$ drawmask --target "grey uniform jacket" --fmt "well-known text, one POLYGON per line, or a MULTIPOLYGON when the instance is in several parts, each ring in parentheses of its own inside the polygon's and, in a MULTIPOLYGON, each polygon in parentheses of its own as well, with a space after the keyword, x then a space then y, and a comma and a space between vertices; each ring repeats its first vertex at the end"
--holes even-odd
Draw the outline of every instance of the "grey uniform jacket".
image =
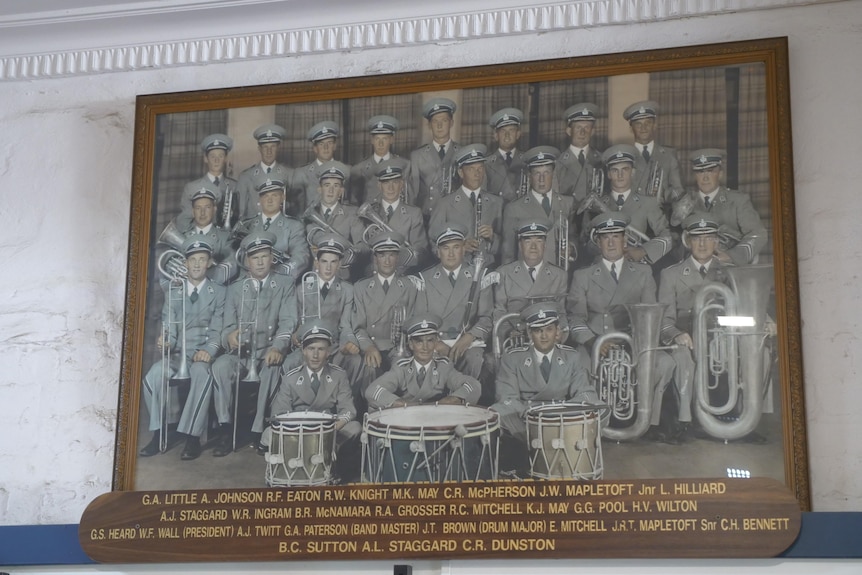
MULTIPOLYGON (((630 226, 652 238, 641 245, 652 263, 656 262, 673 248, 672 238, 667 218, 661 206, 656 198, 642 195, 632 190, 628 196, 620 211, 630 217, 630 226)), ((601 197, 603 201, 614 209, 616 205, 616 201, 612 192, 601 197)))
MULTIPOLYGON (((371 204, 373 210, 395 231, 402 235, 416 253, 416 259, 423 262, 430 252, 430 247, 427 232, 425 227, 421 209, 413 205, 408 205, 402 200, 389 219, 383 209, 380 200, 375 200, 371 204)), ((404 259, 403 252, 400 259, 404 259)), ((417 263, 413 262, 411 267, 417 263)), ((369 237, 374 237, 375 233, 369 237)))
POLYGON ((543 378, 533 345, 513 349, 503 356, 497 375, 496 401, 492 408, 503 416, 513 414, 522 419, 531 403, 538 404, 551 401, 569 400, 574 402, 599 403, 595 389, 590 383, 586 366, 582 365, 581 354, 569 346, 557 344, 552 354, 550 374, 547 383, 543 378))
POLYGON ((559 184, 558 188, 563 195, 572 196, 576 199, 576 204, 583 200, 590 191, 594 171, 603 169, 602 164, 601 152, 590 145, 585 156, 585 164, 581 166, 578 156, 573 153, 571 147, 567 147, 557 160, 556 175, 559 184))
POLYGON ((410 402, 433 403, 449 395, 457 397, 471 404, 478 401, 481 391, 481 384, 475 378, 458 372, 449 362, 447 358, 434 358, 420 387, 414 359, 410 357, 399 360, 391 369, 373 382, 366 391, 366 398, 371 409, 386 408, 399 399, 410 402))
POLYGON ((637 154, 634 168, 636 172, 632 183, 633 189, 642 194, 647 194, 651 187, 650 175, 654 164, 658 164, 663 172, 663 177, 659 195, 657 198, 662 205, 675 200, 684 192, 681 177, 680 165, 676 155, 676 150, 669 147, 662 146, 656 143, 653 147, 649 165, 641 154, 637 154))
POLYGON ((397 274, 392 278, 389 290, 385 294, 376 274, 360 281, 354 285, 354 304, 353 323, 360 349, 364 352, 373 345, 382 352, 390 350, 393 346, 391 329, 392 311, 395 305, 404 306, 406 319, 410 317, 414 311, 418 290, 409 278, 397 274))
POLYGON ((294 411, 311 411, 331 413, 336 415, 339 420, 350 421, 356 418, 356 410, 350 385, 346 374, 343 369, 333 364, 326 364, 320 374, 320 386, 316 395, 312 389, 307 367, 303 364, 291 370, 282 376, 282 383, 272 402, 271 414, 278 415, 294 411))
MULTIPOLYGON (((494 307, 493 320, 495 324, 502 315, 511 312, 519 312, 533 302, 556 300, 561 316, 565 315, 565 301, 567 290, 567 278, 564 270, 545 261, 537 272, 535 283, 531 278, 527 267, 522 259, 500 267, 496 272, 499 278, 494 288, 494 307)), ((562 322, 564 330, 566 322, 562 322)))
MULTIPOLYGON (((239 328, 239 314, 242 307, 241 341, 244 349, 249 349, 253 322, 257 319, 255 358, 259 360, 270 347, 285 355, 291 346, 291 336, 296 328, 297 320, 297 303, 293 280, 289 277, 270 273, 262 290, 256 294, 251 281, 245 282, 243 278, 238 280, 228 288, 221 342, 224 349, 229 349, 228 335, 239 328), (244 306, 242 302, 243 292, 246 298, 244 306), (253 302, 257 297, 257 305, 253 302)), ((243 357, 247 355, 243 350, 243 357)))
POLYGON ((294 169, 278 162, 271 166, 271 172, 266 172, 259 162, 241 172, 237 180, 237 188, 239 192, 240 204, 240 213, 242 220, 255 216, 260 210, 258 201, 259 195, 254 184, 258 178, 262 178, 265 172, 270 179, 283 181, 287 190, 291 189, 294 169))
POLYGON ((699 270, 700 266, 690 257, 666 268, 661 271, 658 293, 658 303, 667 304, 661 330, 661 337, 663 342, 668 343, 683 332, 692 334, 693 307, 697 293, 706 283, 724 281, 724 271, 720 262, 717 258, 712 258, 705 278, 701 277, 699 270))
MULTIPOLYGON (((207 174, 203 176, 185 184, 183 191, 181 203, 181 211, 176 218, 176 222, 179 229, 183 230, 189 227, 193 223, 192 210, 192 204, 191 200, 195 193, 205 186, 209 188, 214 187, 207 174)), ((236 190, 237 182, 235 179, 222 175, 219 178, 218 194, 217 192, 215 204, 218 207, 224 196, 226 190, 230 189, 236 190)))
MULTIPOLYGON (((526 218, 547 218, 553 223, 552 227, 548 233, 545 248, 544 261, 557 262, 557 249, 556 245, 557 233, 557 225, 560 213, 571 222, 575 209, 573 197, 563 196, 554 191, 550 191, 551 214, 547 215, 544 209, 530 191, 522 198, 509 203, 504 207, 502 239, 503 242, 501 260, 503 264, 515 261, 519 257, 517 228, 520 221, 526 218)), ((569 238, 574 237, 574 226, 569 227, 569 238)))
MULTIPOLYGON (((462 188, 459 189, 438 202, 437 208, 432 214, 428 224, 429 233, 433 235, 453 222, 460 224, 468 230, 467 238, 476 237, 475 223, 476 215, 476 209, 462 188)), ((485 245, 485 251, 493 256, 495 261, 499 261, 499 256, 503 215, 503 199, 484 190, 480 190, 481 200, 481 225, 490 225, 495 233, 489 245, 485 245)), ((486 239, 484 244, 488 244, 486 239)))
MULTIPOLYGON (((462 265, 453 287, 447 273, 441 263, 420 273, 423 287, 418 296, 415 313, 432 313, 439 316, 442 321, 439 329, 444 339, 455 339, 459 337, 468 300, 474 284, 473 270, 462 265)), ((478 340, 487 341, 491 334, 493 301, 492 290, 489 284, 482 290, 482 278, 478 278, 477 298, 472 309, 468 332, 478 340)))
MULTIPOLYGON (((287 255, 289 259, 287 263, 273 266, 273 270, 284 275, 289 275, 296 279, 310 268, 311 256, 305 234, 305 226, 295 218, 281 214, 271 222, 266 231, 273 233, 276 237, 274 248, 287 255)), ((250 232, 260 231, 264 229, 265 219, 261 213, 252 219, 242 222, 250 232)))
POLYGON ((570 292, 566 303, 571 333, 577 343, 584 344, 598 335, 616 331, 628 331, 630 320, 625 304, 642 303, 656 303, 656 287, 651 267, 645 264, 630 262, 620 259, 622 269, 618 277, 618 284, 614 281, 604 263, 600 261, 590 266, 575 271, 570 292))
POLYGON ((359 345, 353 328, 352 319, 354 303, 354 288, 352 284, 339 278, 331 280, 329 291, 325 298, 321 297, 320 304, 321 319, 325 320, 329 325, 338 326, 338 344, 340 348, 349 342, 359 345))
POLYGON ((409 204, 419 206, 426 217, 430 216, 443 194, 445 188, 448 184, 450 193, 458 187, 456 170, 452 170, 454 158, 459 147, 457 142, 451 141, 447 148, 445 157, 441 160, 434 145, 429 143, 411 152, 410 156, 411 172, 411 182, 409 188, 410 195, 407 199, 409 204), (452 176, 450 180, 449 176, 450 172, 452 176))
MULTIPOLYGON (((376 176, 377 168, 377 162, 372 154, 351 167, 350 174, 350 186, 347 201, 352 204, 358 206, 365 202, 370 202, 379 197, 380 193, 378 181, 376 176)), ((412 197, 407 188, 412 185, 409 161, 405 160, 406 164, 402 173, 405 184, 405 197, 412 197)), ((390 153, 390 158, 401 158, 398 154, 390 153)))
MULTIPOLYGON (((348 246, 352 246, 355 254, 359 255, 370 251, 369 247, 362 240, 363 233, 365 228, 358 216, 356 207, 339 202, 333 210, 328 221, 324 218, 325 211, 320 204, 314 207, 315 212, 338 234, 346 241, 348 246)), ((320 236, 327 232, 313 223, 307 223, 306 228, 306 236, 314 245, 320 236)))
POLYGON ((166 299, 162 312, 163 325, 168 325, 168 340, 172 350, 179 351, 183 335, 181 328, 183 321, 183 305, 185 305, 185 339, 187 355, 190 359, 199 350, 207 351, 214 359, 221 348, 220 342, 224 317, 227 288, 208 280, 199 290, 197 301, 192 302, 188 293, 184 291, 184 286, 174 285, 170 290, 172 301, 166 299))
POLYGON ((489 193, 493 194, 502 198, 505 204, 516 199, 521 184, 522 172, 525 168, 523 160, 524 153, 517 150, 513 151, 511 164, 507 166, 505 159, 499 152, 499 150, 495 150, 485 163, 486 174, 485 185, 489 193))

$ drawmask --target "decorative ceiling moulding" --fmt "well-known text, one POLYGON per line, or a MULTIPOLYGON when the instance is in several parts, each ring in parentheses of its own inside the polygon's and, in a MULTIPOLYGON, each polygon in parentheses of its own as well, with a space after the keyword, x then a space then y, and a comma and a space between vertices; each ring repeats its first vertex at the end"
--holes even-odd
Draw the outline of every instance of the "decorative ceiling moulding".
MULTIPOLYGON (((25 55, 0 56, 0 81, 27 80, 243 61, 341 51, 429 44, 490 37, 679 19, 692 17, 834 2, 836 0, 762 0, 755 5, 745 0, 584 0, 573 2, 547 4, 517 8, 442 15, 277 32, 265 32, 226 37, 63 51, 25 55)), ((125 18, 126 25, 146 31, 146 20, 153 12, 124 13, 120 10, 112 17, 101 13, 91 15, 94 28, 103 28, 113 18, 125 18)), ((54 17, 34 18, 21 21, 21 26, 38 35, 39 28, 58 25, 54 17)), ((189 32, 193 33, 195 19, 208 9, 215 16, 225 3, 215 2, 210 9, 197 4, 195 12, 188 12, 189 32)), ((368 17, 358 1, 356 16, 368 17)), ((7 31, 16 27, 14 23, 4 26, 7 31)), ((127 37, 134 37, 132 30, 127 37)))

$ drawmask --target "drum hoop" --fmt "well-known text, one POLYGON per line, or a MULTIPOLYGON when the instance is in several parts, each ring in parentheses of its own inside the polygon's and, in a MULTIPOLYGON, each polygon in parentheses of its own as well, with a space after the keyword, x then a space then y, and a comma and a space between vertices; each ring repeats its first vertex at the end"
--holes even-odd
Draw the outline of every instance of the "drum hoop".
MULTIPOLYGON (((394 412, 391 410, 381 410, 374 412, 369 412, 366 416, 365 429, 371 435, 378 437, 388 437, 393 439, 414 440, 422 437, 427 440, 445 440, 451 437, 453 431, 458 424, 417 426, 411 425, 387 423, 380 421, 377 417, 394 412)), ((477 437, 489 432, 493 432, 499 429, 499 415, 496 411, 486 408, 475 406, 467 406, 428 404, 429 405, 411 406, 394 409, 399 410, 410 410, 414 408, 439 407, 470 410, 486 415, 487 419, 465 424, 459 424, 464 426, 467 432, 463 437, 468 438, 477 437)))
POLYGON ((561 422, 568 423, 579 423, 590 422, 599 418, 599 409, 593 409, 587 410, 583 408, 587 405, 568 402, 555 402, 532 406, 526 410, 525 418, 528 422, 547 423, 561 422), (578 408, 576 412, 568 412, 564 409, 569 408, 578 408))
POLYGON ((312 411, 294 411, 274 417, 271 426, 273 432, 293 431, 304 430, 311 432, 323 430, 325 431, 334 430, 337 417, 331 413, 312 411))

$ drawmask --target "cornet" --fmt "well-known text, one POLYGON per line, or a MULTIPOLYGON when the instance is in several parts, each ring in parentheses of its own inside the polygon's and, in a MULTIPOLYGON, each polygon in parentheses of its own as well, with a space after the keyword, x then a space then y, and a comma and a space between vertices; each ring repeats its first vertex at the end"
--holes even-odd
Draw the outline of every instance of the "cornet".
POLYGON ((452 191, 456 168, 454 164, 446 164, 444 163, 442 167, 441 180, 441 197, 450 194, 452 191))
POLYGON ((523 168, 520 173, 520 181, 519 186, 517 192, 517 199, 521 199, 528 193, 530 186, 529 173, 527 168, 523 168))
POLYGON ((647 189, 645 191, 645 195, 655 197, 661 202, 663 201, 662 194, 662 187, 664 180, 664 172, 657 162, 651 162, 652 165, 650 171, 647 189))
POLYGON ((557 265, 566 271, 569 269, 569 263, 577 258, 577 253, 570 254, 571 245, 569 241, 569 219, 564 215, 563 210, 558 210, 558 218, 555 230, 556 238, 556 243, 557 265))
POLYGON ((229 231, 233 229, 236 224, 239 220, 239 204, 238 191, 234 190, 227 186, 223 197, 217 209, 216 227, 220 229, 229 231))
MULTIPOLYGON (((371 238, 382 233, 390 233, 394 231, 392 227, 376 212, 372 203, 365 202, 358 210, 357 215, 361 218, 370 222, 363 233, 363 241, 370 245, 371 238)), ((406 250, 406 256, 403 266, 409 266, 416 258, 416 252, 410 243, 405 240, 403 248, 406 250)))
POLYGON ((395 350, 390 358, 394 361, 408 357, 412 354, 406 350, 406 335, 403 330, 403 324, 406 319, 406 308, 401 305, 397 305, 392 308, 391 314, 390 337, 395 350))

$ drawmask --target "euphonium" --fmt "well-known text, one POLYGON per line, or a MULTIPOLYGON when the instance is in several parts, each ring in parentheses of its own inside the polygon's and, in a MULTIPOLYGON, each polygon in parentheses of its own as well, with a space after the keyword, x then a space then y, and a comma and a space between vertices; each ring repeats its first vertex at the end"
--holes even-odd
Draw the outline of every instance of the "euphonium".
MULTIPOLYGON (((357 215, 361 218, 366 220, 372 223, 364 230, 362 238, 364 242, 370 244, 371 238, 381 233, 391 233, 393 230, 383 218, 376 212, 372 203, 365 202, 358 210, 357 215)), ((416 252, 410 243, 405 240, 404 245, 407 255, 403 264, 408 265, 416 259, 416 252)))
POLYGON ((318 203, 308 207, 301 218, 309 223, 313 226, 307 231, 306 240, 310 246, 314 246, 316 242, 312 240, 314 236, 321 232, 335 235, 340 239, 345 247, 341 262, 343 266, 348 266, 352 263, 355 256, 355 251, 353 245, 341 234, 334 229, 316 210, 318 203))
POLYGON ((631 320, 632 336, 622 332, 609 332, 597 337, 592 348, 592 374, 595 379, 600 403, 608 404, 615 419, 626 422, 633 421, 629 426, 622 428, 602 427, 602 436, 617 441, 636 439, 645 433, 650 426, 655 366, 655 353, 662 348, 658 346, 662 319, 667 304, 652 303, 625 304, 631 320), (601 350, 605 343, 620 342, 611 348, 605 357, 601 357, 601 350))
POLYGON ((725 268, 731 286, 716 282, 710 282, 701 287, 695 297, 693 322, 694 350, 695 355, 694 408, 698 421, 707 433, 716 438, 727 440, 739 439, 754 431, 759 422, 763 408, 765 367, 762 356, 764 343, 769 334, 765 328, 766 310, 773 279, 772 264, 725 268), (726 374, 728 398, 724 405, 711 405, 708 390, 718 385, 719 378, 726 374), (752 326, 711 326, 714 316, 751 318, 752 326), (742 395, 741 412, 737 418, 729 421, 719 416, 728 414, 738 405, 740 391, 742 395))

